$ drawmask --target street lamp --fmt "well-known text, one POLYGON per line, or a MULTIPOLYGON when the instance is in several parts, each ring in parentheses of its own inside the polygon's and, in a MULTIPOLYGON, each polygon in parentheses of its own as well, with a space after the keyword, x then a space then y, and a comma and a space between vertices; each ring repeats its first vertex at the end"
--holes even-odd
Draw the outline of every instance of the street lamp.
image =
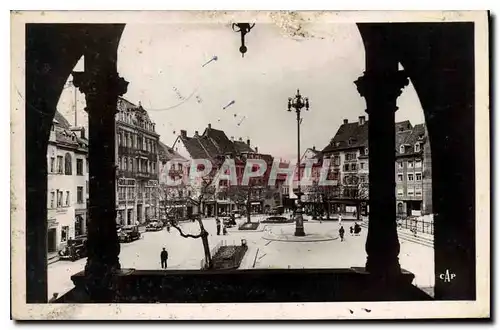
POLYGON ((297 167, 298 171, 297 173, 298 177, 297 202, 296 217, 296 221, 295 236, 305 236, 303 220, 303 212, 302 207, 301 196, 302 196, 300 180, 301 180, 300 175, 300 126, 302 121, 301 114, 302 108, 309 112, 309 102, 308 98, 301 95, 299 90, 297 90, 297 94, 292 98, 291 96, 288 100, 288 111, 292 113, 292 108, 296 111, 297 131, 297 167))
POLYGON ((238 32, 240 33, 241 39, 241 46, 239 50, 242 55, 243 58, 245 56, 243 55, 247 52, 247 48, 245 45, 245 35, 250 32, 250 31, 255 25, 255 23, 252 24, 248 23, 233 23, 232 26, 233 31, 238 32))

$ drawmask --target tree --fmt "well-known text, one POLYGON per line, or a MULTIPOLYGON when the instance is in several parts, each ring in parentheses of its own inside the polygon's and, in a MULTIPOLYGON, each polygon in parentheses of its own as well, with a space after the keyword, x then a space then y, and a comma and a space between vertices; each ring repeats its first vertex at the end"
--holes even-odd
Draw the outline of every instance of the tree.
POLYGON ((357 220, 360 220, 361 206, 364 204, 368 203, 369 195, 369 184, 367 180, 368 176, 363 174, 357 174, 353 174, 345 175, 343 179, 343 183, 341 189, 344 198, 348 198, 354 202, 356 207, 356 214, 357 220))
MULTIPOLYGON (((181 198, 187 203, 190 202, 196 205, 200 209, 203 202, 215 195, 216 191, 214 184, 215 179, 213 170, 210 174, 197 180, 192 180, 187 183, 185 179, 183 183, 170 185, 162 184, 160 190, 165 203, 171 202, 181 198)), ((195 219, 198 223, 200 231, 196 234, 185 233, 174 219, 167 219, 167 222, 178 231, 181 236, 185 238, 197 239, 201 238, 204 250, 205 265, 205 269, 211 269, 213 265, 208 239, 209 232, 204 227, 202 214, 200 211, 199 214, 195 219)), ((170 213, 174 208, 173 206, 169 209, 170 213)))
POLYGON ((239 208, 242 206, 245 208, 247 217, 247 223, 251 223, 251 203, 253 199, 265 199, 271 197, 275 191, 273 188, 262 184, 262 180, 258 178, 250 178, 248 185, 239 184, 229 186, 225 192, 231 201, 233 201, 239 208))

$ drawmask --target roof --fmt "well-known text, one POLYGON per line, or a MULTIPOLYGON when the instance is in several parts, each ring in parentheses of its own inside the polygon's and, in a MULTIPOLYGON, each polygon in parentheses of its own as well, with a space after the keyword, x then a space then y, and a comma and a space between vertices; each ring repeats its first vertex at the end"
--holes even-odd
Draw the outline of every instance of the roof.
POLYGON ((204 159, 208 157, 208 155, 201 143, 197 140, 199 139, 194 137, 193 138, 180 136, 180 139, 183 143, 191 158, 196 159, 204 159))
MULTIPOLYGON (((368 121, 366 121, 361 126, 358 122, 346 123, 341 125, 333 139, 330 142, 321 152, 318 156, 320 157, 323 153, 348 149, 352 149, 364 147, 368 147, 368 121)), ((425 124, 419 124, 412 127, 411 123, 408 119, 404 121, 395 123, 396 135, 396 151, 399 152, 400 145, 405 144, 414 145, 417 141, 420 135, 425 135, 425 124)))
POLYGON ((159 148, 158 152, 159 160, 162 161, 168 161, 174 159, 178 159, 183 158, 182 156, 170 147, 163 143, 164 142, 159 141, 159 148))
POLYGON ((236 149, 233 143, 226 135, 224 131, 215 129, 210 127, 209 127, 207 128, 206 128, 202 136, 211 138, 212 139, 214 144, 221 154, 225 154, 230 153, 235 154, 237 150, 236 149))
POLYGON ((233 144, 237 152, 242 153, 251 153, 255 152, 248 144, 242 141, 234 141, 233 144))
POLYGON ((400 156, 407 154, 414 154, 415 152, 413 146, 418 142, 425 142, 427 137, 426 136, 426 131, 425 124, 417 124, 409 131, 396 132, 396 154, 400 156), (410 146, 409 150, 405 150, 402 154, 400 149, 401 145, 406 145, 410 146))
POLYGON ((364 147, 368 145, 368 121, 361 125, 357 122, 349 123, 342 124, 339 128, 335 136, 330 142, 322 151, 322 153, 350 148, 355 148, 364 147))
POLYGON ((71 126, 69 122, 67 120, 60 112, 56 111, 55 113, 54 120, 59 126, 65 129, 69 129, 71 126))
POLYGON ((119 97, 118 100, 117 107, 119 111, 123 111, 132 112, 136 115, 133 118, 134 124, 136 125, 139 118, 146 121, 152 122, 147 112, 140 103, 138 106, 122 97, 119 97))

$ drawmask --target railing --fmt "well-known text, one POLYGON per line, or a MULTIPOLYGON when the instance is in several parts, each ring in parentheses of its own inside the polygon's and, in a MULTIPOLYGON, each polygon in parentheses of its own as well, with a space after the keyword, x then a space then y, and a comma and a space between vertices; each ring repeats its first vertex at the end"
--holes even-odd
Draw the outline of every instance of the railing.
POLYGON ((397 216, 397 222, 398 228, 407 229, 415 233, 418 232, 434 235, 434 225, 433 221, 426 221, 423 219, 419 219, 415 217, 411 217, 397 216))
MULTIPOLYGON (((223 245, 225 242, 226 241, 221 241, 210 250, 210 255, 212 259, 213 257, 217 252, 223 245)), ((200 263, 200 269, 202 270, 206 269, 206 262, 205 258, 203 258, 200 263)))

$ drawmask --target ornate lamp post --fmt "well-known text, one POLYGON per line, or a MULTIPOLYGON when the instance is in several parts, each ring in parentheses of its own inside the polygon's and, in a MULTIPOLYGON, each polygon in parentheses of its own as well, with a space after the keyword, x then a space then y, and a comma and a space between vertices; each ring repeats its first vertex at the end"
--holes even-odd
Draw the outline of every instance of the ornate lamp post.
POLYGON ((299 90, 297 90, 297 93, 294 98, 290 97, 288 100, 288 111, 292 113, 292 108, 296 111, 297 129, 297 163, 298 173, 297 171, 298 178, 297 201, 296 217, 296 221, 295 236, 305 236, 302 212, 303 214, 301 198, 302 195, 300 181, 301 180, 300 173, 300 125, 302 120, 301 117, 301 112, 304 107, 306 111, 309 111, 309 102, 308 98, 301 95, 299 90))
POLYGON ((245 56, 243 55, 247 52, 247 48, 245 45, 245 35, 250 32, 250 31, 255 25, 255 23, 252 24, 248 23, 233 23, 232 26, 233 31, 238 32, 240 33, 241 37, 241 46, 239 49, 242 55, 243 58, 245 56))

